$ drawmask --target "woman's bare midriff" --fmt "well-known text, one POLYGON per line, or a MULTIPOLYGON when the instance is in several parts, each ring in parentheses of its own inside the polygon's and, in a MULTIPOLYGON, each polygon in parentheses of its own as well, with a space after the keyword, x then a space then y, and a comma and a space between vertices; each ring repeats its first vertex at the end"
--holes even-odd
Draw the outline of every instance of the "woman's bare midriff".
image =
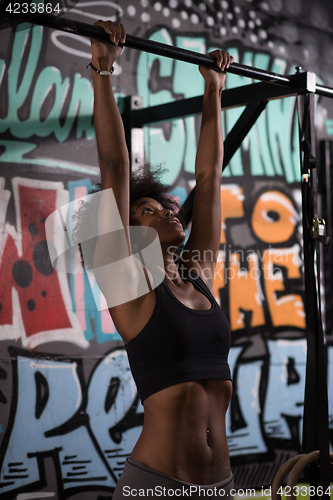
POLYGON ((205 380, 181 383, 158 392, 147 398, 144 402, 145 415, 143 429, 139 439, 130 457, 150 467, 170 476, 186 482, 197 484, 211 484, 221 481, 230 475, 230 465, 225 426, 225 414, 229 404, 232 392, 231 382, 227 380, 205 380))

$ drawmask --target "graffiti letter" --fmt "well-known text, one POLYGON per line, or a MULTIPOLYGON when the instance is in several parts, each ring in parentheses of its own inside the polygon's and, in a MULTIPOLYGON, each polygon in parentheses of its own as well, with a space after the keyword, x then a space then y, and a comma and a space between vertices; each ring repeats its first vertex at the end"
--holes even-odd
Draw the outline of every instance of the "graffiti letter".
POLYGON ((267 451, 265 443, 263 439, 260 423, 259 392, 259 386, 260 382, 262 361, 239 365, 235 370, 235 365, 242 348, 231 348, 229 355, 229 362, 233 375, 234 394, 233 398, 237 397, 237 405, 233 405, 233 400, 227 412, 226 424, 228 444, 231 456, 236 455, 252 453, 263 453, 267 451))
MULTIPOLYGON (((184 160, 185 150, 185 128, 183 119, 178 119, 171 122, 167 138, 163 128, 153 126, 145 127, 145 150, 148 154, 148 159, 151 164, 158 164, 163 160, 170 171, 163 176, 163 181, 170 185, 174 183, 178 176, 184 160)), ((173 61, 169 59, 156 55, 141 53, 139 59, 137 71, 137 83, 138 93, 143 99, 143 106, 151 106, 169 102, 173 100, 172 87, 173 61), (148 67, 150 74, 150 81, 147 80, 147 71, 148 67)), ((172 40, 166 29, 161 29, 148 38, 152 40, 172 45, 172 40)))
POLYGON ((297 294, 286 294, 281 297, 281 292, 285 290, 284 278, 281 270, 273 267, 276 266, 286 267, 287 271, 287 275, 288 279, 300 279, 301 276, 300 271, 301 262, 299 256, 299 247, 296 243, 292 248, 286 249, 269 249, 264 252, 263 257, 263 269, 265 277, 265 284, 266 296, 273 324, 275 327, 282 326, 294 326, 303 329, 305 328, 305 315, 302 297, 297 294), (276 296, 279 292, 279 298, 276 296))
POLYGON ((226 243, 226 238, 225 231, 226 227, 225 220, 229 218, 239 218, 244 216, 243 201, 244 200, 243 189, 236 185, 232 185, 228 185, 222 186, 221 191, 221 213, 222 219, 221 230, 220 243, 226 243))
POLYGON ((108 486, 115 484, 113 477, 91 441, 87 428, 79 423, 73 431, 73 426, 68 426, 68 432, 64 433, 64 427, 72 418, 76 414, 82 403, 82 392, 75 362, 65 362, 42 360, 17 356, 18 399, 14 423, 10 436, 1 470, 1 484, 4 492, 44 480, 40 472, 44 468, 40 467, 41 454, 52 456, 60 463, 63 488, 71 488, 90 484, 108 486), (75 471, 79 467, 81 471, 75 471))
POLYGON ((304 398, 304 392, 306 361, 306 351, 307 347, 306 340, 292 340, 292 341, 280 339, 276 341, 271 340, 267 341, 268 348, 270 355, 270 365, 263 417, 265 431, 268 437, 286 439, 297 438, 299 443, 302 435, 302 422, 304 398), (288 422, 287 417, 296 417, 294 424, 288 422))
POLYGON ((290 199, 284 194, 278 191, 267 191, 258 198, 253 209, 251 224, 254 232, 262 241, 269 243, 279 243, 288 241, 294 233, 299 217, 290 199))
POLYGON ((143 421, 143 409, 139 401, 135 384, 131 374, 127 356, 124 349, 117 349, 109 354, 98 366, 91 379, 89 386, 87 412, 90 418, 90 425, 99 446, 115 476, 119 477, 125 464, 125 458, 129 456, 141 432, 143 421))
POLYGON ((240 269, 240 255, 236 253, 231 254, 229 274, 230 282, 229 287, 230 301, 230 320, 231 330, 236 330, 245 328, 245 326, 252 327, 265 324, 265 319, 262 304, 263 296, 260 285, 259 276, 258 258, 256 254, 252 253, 247 256, 249 270, 244 269, 240 269), (252 314, 250 325, 245 325, 244 313, 251 310, 252 314))
POLYGON ((0 291, 0 302, 2 306, 0 313, 0 338, 13 338, 13 334, 21 335, 23 345, 35 346, 43 342, 58 339, 75 342, 85 348, 88 344, 83 336, 76 317, 73 313, 66 277, 54 271, 50 261, 45 234, 45 221, 49 214, 56 209, 60 198, 65 198, 64 202, 68 201, 68 193, 62 189, 62 184, 45 181, 36 181, 28 179, 13 178, 13 185, 17 217, 17 232, 7 224, 0 264, 0 272, 1 282, 6 284, 0 291))

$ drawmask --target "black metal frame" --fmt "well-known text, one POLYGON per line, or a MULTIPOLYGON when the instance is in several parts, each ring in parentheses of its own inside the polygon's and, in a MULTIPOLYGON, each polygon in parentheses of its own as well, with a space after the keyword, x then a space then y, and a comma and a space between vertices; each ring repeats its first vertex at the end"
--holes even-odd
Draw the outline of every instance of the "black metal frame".
MULTIPOLYGON (((318 218, 314 114, 314 94, 333 98, 333 89, 315 84, 315 74, 308 72, 288 76, 280 75, 259 69, 233 63, 226 71, 263 82, 223 91, 222 109, 240 106, 247 106, 226 138, 224 147, 225 153, 223 168, 227 165, 245 137, 270 100, 293 96, 298 96, 298 111, 300 127, 301 154, 303 235, 306 324, 308 347, 304 410, 303 452, 308 453, 317 449, 321 450, 321 485, 326 488, 329 484, 329 443, 327 381, 326 370, 327 366, 326 353, 320 306, 319 279, 319 238, 314 239, 313 220, 318 218)), ((202 97, 195 97, 144 109, 133 109, 133 102, 131 98, 126 99, 126 107, 123 117, 129 149, 131 152, 131 130, 146 125, 170 120, 200 113, 202 108, 202 97)), ((109 37, 101 28, 59 17, 42 14, 8 16, 0 21, 4 27, 27 21, 74 34, 109 41, 109 37)), ((127 35, 125 46, 179 60, 216 69, 215 59, 210 56, 195 53, 190 51, 127 35)), ((182 218, 186 224, 191 220, 195 188, 181 208, 182 218)), ((317 477, 311 481, 316 485, 317 477)))
MULTIPOLYGON (((320 156, 321 160, 319 164, 319 185, 322 207, 322 214, 326 223, 328 234, 333 234, 333 148, 333 141, 329 140, 324 140, 320 142, 320 156)), ((331 304, 333 307, 333 292, 332 288, 333 278, 333 259, 332 250, 324 248, 323 257, 323 268, 326 270, 323 277, 324 281, 325 304, 331 304)), ((333 312, 332 307, 325 307, 325 331, 333 341, 333 312)))
MULTIPOLYGON (((327 237, 314 238, 314 221, 319 219, 318 213, 317 184, 317 171, 315 121, 315 94, 307 93, 302 96, 298 95, 298 110, 301 153, 301 168, 303 243, 306 321, 308 354, 307 356, 303 429, 303 450, 307 453, 319 449, 321 459, 320 482, 325 492, 330 485, 329 456, 328 398, 327 393, 327 352, 322 322, 320 288, 320 243, 329 244, 327 237)), ((314 467, 310 467, 310 474, 311 482, 315 487, 318 483, 318 470, 314 467)), ((330 495, 325 495, 328 499, 330 495)))

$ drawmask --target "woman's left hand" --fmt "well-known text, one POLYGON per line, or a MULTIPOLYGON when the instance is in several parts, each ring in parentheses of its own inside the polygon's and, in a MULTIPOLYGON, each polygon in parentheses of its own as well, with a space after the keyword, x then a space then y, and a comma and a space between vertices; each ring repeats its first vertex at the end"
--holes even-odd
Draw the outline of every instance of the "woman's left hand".
POLYGON ((199 69, 207 84, 213 85, 219 88, 219 89, 223 89, 225 84, 226 72, 222 72, 229 67, 233 63, 234 59, 229 53, 224 50, 216 50, 207 54, 216 57, 216 62, 217 66, 221 69, 221 72, 210 69, 203 66, 199 66, 199 69))

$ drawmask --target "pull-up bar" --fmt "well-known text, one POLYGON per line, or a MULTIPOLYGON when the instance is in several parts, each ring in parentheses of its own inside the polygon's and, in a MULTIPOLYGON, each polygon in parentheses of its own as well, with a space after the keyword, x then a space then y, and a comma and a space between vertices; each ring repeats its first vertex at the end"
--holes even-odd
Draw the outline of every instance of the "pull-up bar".
MULTIPOLYGON (((216 69, 216 62, 214 57, 165 44, 131 35, 127 35, 125 44, 118 45, 138 50, 197 65, 201 65, 212 69, 216 69)), ((99 27, 57 16, 39 13, 33 14, 10 14, 6 16, 8 20, 18 20, 22 22, 26 21, 76 35, 108 41, 110 41, 109 36, 99 27)), ((226 71, 230 73, 249 78, 293 88, 297 86, 297 75, 286 76, 267 71, 257 68, 247 66, 234 62, 226 71)), ((333 88, 316 85, 315 92, 320 95, 328 97, 333 97, 333 88)))

